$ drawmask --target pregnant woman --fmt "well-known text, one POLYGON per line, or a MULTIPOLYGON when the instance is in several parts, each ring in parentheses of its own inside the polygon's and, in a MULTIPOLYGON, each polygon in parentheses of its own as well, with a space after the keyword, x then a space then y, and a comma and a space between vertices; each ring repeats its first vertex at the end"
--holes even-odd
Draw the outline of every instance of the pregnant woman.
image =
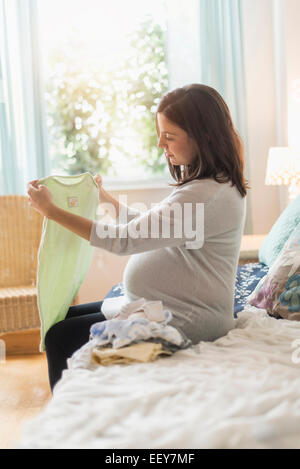
MULTIPOLYGON (((142 297, 147 301, 161 300, 165 309, 172 312, 173 318, 170 323, 195 344, 202 340, 212 341, 228 333, 234 326, 233 311, 235 278, 245 218, 245 203, 248 186, 244 176, 244 163, 243 144, 233 125, 228 107, 217 91, 210 87, 198 83, 173 90, 162 97, 156 113, 156 124, 159 148, 163 148, 170 172, 175 182, 173 192, 152 209, 142 213, 124 206, 106 192, 102 185, 101 175, 94 176, 99 188, 99 202, 111 203, 117 216, 126 211, 127 223, 106 224, 75 215, 56 206, 48 188, 32 180, 28 185, 29 204, 45 216, 89 241, 92 246, 99 247, 119 255, 131 255, 124 271, 123 280, 125 294, 130 302, 142 297), (133 227, 150 227, 154 220, 162 222, 157 225, 155 236, 131 236, 133 227), (187 219, 193 223, 193 239, 183 230, 178 236, 178 221, 185 223, 187 219), (100 234, 114 227, 118 228, 113 236, 104 237, 100 234), (182 221, 169 207, 182 207, 182 221), (166 237, 162 226, 165 222, 171 229, 166 237)), ((90 327, 95 323, 106 319, 101 310, 102 301, 70 307, 65 320, 54 325, 47 333, 45 341, 51 389, 60 378, 70 356, 89 340, 90 327)))

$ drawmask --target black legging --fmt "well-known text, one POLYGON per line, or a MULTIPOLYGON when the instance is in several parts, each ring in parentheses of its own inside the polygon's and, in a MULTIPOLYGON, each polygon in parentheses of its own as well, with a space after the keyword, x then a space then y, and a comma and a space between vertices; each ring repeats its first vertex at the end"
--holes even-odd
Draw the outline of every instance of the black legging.
POLYGON ((101 311, 102 301, 72 306, 69 309, 65 320, 57 323, 48 330, 45 339, 45 345, 48 363, 48 369, 50 385, 52 390, 54 386, 61 378, 63 370, 67 368, 67 360, 75 351, 89 341, 90 329, 94 323, 102 321, 106 319, 101 311))

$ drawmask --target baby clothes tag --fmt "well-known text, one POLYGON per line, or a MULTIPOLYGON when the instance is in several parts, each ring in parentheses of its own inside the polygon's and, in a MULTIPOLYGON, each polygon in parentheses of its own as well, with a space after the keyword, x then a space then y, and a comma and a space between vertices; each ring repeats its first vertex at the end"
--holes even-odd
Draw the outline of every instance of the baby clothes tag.
POLYGON ((68 206, 71 207, 78 207, 79 205, 79 197, 77 196, 73 196, 75 197, 68 197, 68 206))

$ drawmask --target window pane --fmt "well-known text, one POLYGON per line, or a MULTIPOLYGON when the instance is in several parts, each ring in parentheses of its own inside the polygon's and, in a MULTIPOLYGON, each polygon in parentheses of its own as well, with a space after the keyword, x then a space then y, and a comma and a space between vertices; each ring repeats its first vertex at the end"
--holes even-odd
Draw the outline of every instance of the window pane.
POLYGON ((38 3, 46 97, 47 123, 52 170, 60 173, 75 174, 86 171, 99 172, 108 178, 121 179, 130 179, 165 176, 169 173, 163 152, 157 148, 157 139, 154 118, 156 107, 162 94, 167 91, 169 86, 166 45, 166 9, 164 0, 112 0, 108 1, 96 0, 52 0, 38 3))

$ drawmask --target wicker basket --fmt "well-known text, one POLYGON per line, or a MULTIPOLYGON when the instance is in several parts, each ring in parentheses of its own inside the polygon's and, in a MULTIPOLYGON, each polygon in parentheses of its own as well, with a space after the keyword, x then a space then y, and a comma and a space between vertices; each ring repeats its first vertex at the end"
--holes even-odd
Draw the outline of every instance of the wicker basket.
POLYGON ((40 323, 37 302, 36 280, 37 266, 37 254, 41 237, 43 217, 37 212, 30 207, 27 196, 14 195, 0 196, 0 263, 1 267, 0 272, 0 333, 2 333, 39 327, 40 323))
MULTIPOLYGON (((37 256, 42 232, 43 216, 30 207, 27 196, 17 195, 0 196, 0 334, 29 329, 40 328, 39 313, 37 303, 37 290, 36 286, 37 268, 37 256)), ((72 304, 77 304, 75 298, 72 304)))

